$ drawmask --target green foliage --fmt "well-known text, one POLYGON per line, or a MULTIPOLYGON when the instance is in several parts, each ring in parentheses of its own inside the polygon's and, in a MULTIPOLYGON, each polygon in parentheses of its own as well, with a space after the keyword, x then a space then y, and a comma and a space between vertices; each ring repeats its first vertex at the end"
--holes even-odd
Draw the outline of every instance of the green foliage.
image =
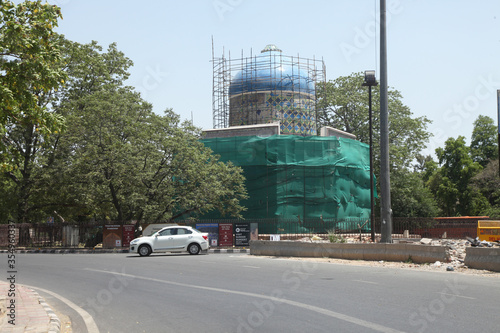
POLYGON ((199 141, 198 130, 187 123, 180 123, 179 117, 168 109, 163 117, 153 113, 150 105, 141 100, 139 95, 126 88, 103 90, 88 96, 78 102, 82 107, 67 115, 68 131, 61 138, 61 145, 66 147, 63 152, 71 151, 71 155, 63 155, 61 160, 70 160, 69 175, 83 185, 79 193, 85 193, 84 204, 89 209, 89 213, 106 218, 121 220, 137 220, 158 221, 177 218, 186 214, 200 214, 217 209, 222 213, 237 217, 243 208, 239 204, 239 200, 246 198, 241 169, 218 161, 217 157, 199 141))
POLYGON ((414 166, 414 172, 418 173, 422 179, 424 183, 427 183, 433 174, 435 174, 438 169, 438 164, 437 162, 433 160, 432 156, 428 155, 429 156, 424 156, 420 154, 417 154, 416 159, 416 163, 414 166))
MULTIPOLYGON (((186 122, 182 123, 178 115, 167 109, 162 117, 153 113, 152 107, 130 88, 122 85, 128 74, 127 69, 133 64, 112 43, 105 53, 96 42, 84 45, 65 41, 69 80, 65 90, 61 91, 58 109, 66 117, 67 130, 57 137, 54 153, 46 158, 46 171, 47 189, 60 188, 65 195, 59 196, 48 190, 44 198, 57 203, 67 216, 85 215, 114 220, 145 220, 150 222, 177 218, 186 215, 195 215, 214 210, 238 218, 243 208, 238 201, 247 197, 241 169, 229 164, 219 163, 217 157, 199 141, 201 131, 186 122)), ((43 206, 51 206, 48 200, 43 206)))
MULTIPOLYGON (((318 120, 321 126, 331 126, 350 133, 357 135, 359 140, 366 143, 369 143, 368 130, 368 92, 367 88, 362 86, 364 80, 361 73, 353 73, 351 76, 341 77, 317 86, 317 100, 318 120)), ((374 121, 374 133, 378 133, 379 129, 379 125, 374 121)), ((375 105, 376 101, 376 97, 372 94, 373 102, 373 110, 378 109, 375 105)), ((376 119, 376 112, 373 112, 374 120, 376 119)))
POLYGON ((472 160, 478 163, 485 168, 489 161, 498 159, 498 139, 497 128, 494 123, 494 121, 490 117, 479 115, 477 119, 474 122, 474 126, 472 134, 470 147, 472 160))
POLYGON ((495 160, 490 162, 480 173, 473 177, 471 183, 474 189, 480 191, 482 194, 488 201, 491 206, 500 208, 500 188, 499 165, 499 161, 495 160))
MULTIPOLYGON (((25 211, 17 215, 21 216, 27 216, 31 219, 39 219, 45 216, 54 214, 54 209, 63 216, 73 216, 76 220, 78 216, 91 215, 95 210, 95 206, 89 203, 88 191, 82 189, 92 188, 91 182, 86 183, 71 159, 75 152, 73 147, 67 145, 65 140, 73 129, 66 125, 66 131, 56 133, 46 140, 42 149, 35 151, 31 160, 32 174, 30 178, 30 190, 21 192, 30 196, 23 201, 27 202, 25 211)), ((61 46, 61 52, 64 63, 64 69, 67 79, 65 86, 50 97, 50 104, 56 113, 73 123, 76 110, 82 112, 86 104, 90 104, 93 94, 101 93, 107 87, 111 89, 117 89, 129 75, 127 71, 132 63, 123 53, 118 51, 115 44, 111 44, 106 52, 95 42, 87 44, 80 44, 67 40, 62 36, 53 36, 61 46)), ((112 210, 112 205, 108 202, 98 202, 97 207, 105 206, 108 210, 112 210)))
POLYGON ((499 220, 500 218, 500 205, 496 205, 498 206, 491 207, 486 210, 484 215, 487 216, 489 216, 489 218, 495 220, 499 220))
MULTIPOLYGON (((61 117, 47 110, 46 104, 51 94, 64 82, 65 76, 62 70, 60 48, 58 41, 54 36, 53 30, 58 24, 58 19, 62 18, 60 8, 40 1, 26 1, 17 5, 11 1, 0 0, 0 43, 1 47, 0 64, 0 133, 2 137, 0 144, 0 168, 4 171, 12 171, 19 166, 19 159, 30 158, 30 149, 36 149, 36 144, 40 144, 47 136, 60 130, 63 122, 61 117), (12 142, 16 139, 12 131, 21 132, 26 129, 26 140, 32 142, 20 149, 12 142), (19 152, 24 149, 26 154, 19 152)), ((30 172, 29 168, 21 172, 30 172)))
POLYGON ((471 179, 483 169, 478 162, 474 162, 471 157, 469 148, 465 145, 465 138, 460 135, 457 139, 449 138, 445 143, 445 147, 436 149, 436 153, 439 159, 439 163, 441 167, 430 179, 428 183, 430 188, 434 193, 440 207, 446 216, 455 216, 480 215, 482 211, 486 210, 489 206, 487 201, 481 193, 470 185, 471 179))
POLYGON ((328 238, 331 244, 332 243, 346 243, 346 239, 343 236, 336 233, 335 230, 328 230, 328 238))
POLYGON ((199 141, 200 130, 185 122, 181 123, 178 115, 168 109, 162 117, 152 112, 152 106, 129 87, 124 86, 132 62, 112 43, 105 52, 96 42, 81 44, 65 40, 63 36, 53 35, 52 39, 60 46, 64 72, 67 77, 65 86, 60 90, 43 96, 43 102, 51 107, 52 113, 65 118, 65 131, 53 132, 51 136, 41 136, 36 124, 28 123, 9 127, 9 138, 19 157, 13 159, 15 167, 4 173, 0 181, 1 192, 13 195, 0 200, 0 216, 7 218, 13 217, 19 221, 39 221, 55 215, 74 221, 92 217, 115 220, 142 220, 155 221, 173 219, 186 215, 195 216, 214 209, 236 218, 244 208, 238 203, 247 197, 241 168, 219 162, 217 157, 199 141))
MULTIPOLYGON (((343 77, 318 85, 318 120, 321 126, 330 126, 354 134, 360 142, 369 143, 369 103, 368 88, 363 86, 364 78, 363 73, 354 73, 350 76, 343 77)), ((389 88, 388 97, 389 119, 390 127, 389 132, 390 150, 391 172, 395 172, 402 168, 409 168, 420 151, 425 148, 427 142, 431 135, 426 129, 431 121, 425 117, 412 118, 412 112, 402 101, 402 96, 400 92, 389 88)), ((380 95, 379 86, 374 86, 372 90, 372 114, 375 170, 377 175, 379 168, 380 134, 380 95)))
POLYGON ((439 215, 439 209, 432 193, 430 189, 426 187, 422 178, 418 173, 407 170, 402 172, 396 173, 391 176, 391 200, 394 217, 434 217, 439 215))

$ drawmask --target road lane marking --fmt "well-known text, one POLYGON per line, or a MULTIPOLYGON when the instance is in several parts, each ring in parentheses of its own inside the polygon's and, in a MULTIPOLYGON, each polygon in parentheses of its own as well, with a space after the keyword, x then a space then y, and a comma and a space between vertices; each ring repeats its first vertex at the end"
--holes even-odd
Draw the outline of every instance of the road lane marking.
POLYGON ((86 326, 88 333, 99 333, 99 330, 95 322, 90 314, 82 308, 77 305, 71 301, 60 295, 51 291, 38 287, 27 286, 27 287, 44 292, 58 299, 67 305, 71 308, 81 316, 86 326))
POLYGON ((451 294, 446 293, 442 292, 438 292, 438 294, 440 294, 448 296, 458 297, 467 299, 476 300, 476 298, 466 296, 451 294))
POLYGON ((250 268, 260 269, 260 267, 255 266, 251 266, 245 265, 241 267, 250 268))
POLYGON ((281 298, 247 292, 211 287, 202 286, 176 282, 128 274, 110 271, 85 268, 85 270, 108 274, 116 275, 149 281, 166 284, 210 291, 244 296, 265 299, 272 301, 276 303, 280 303, 298 307, 322 314, 360 326, 362 326, 379 332, 396 333, 403 333, 403 332, 381 325, 367 321, 354 317, 336 312, 315 306, 281 298))
POLYGON ((369 281, 359 280, 354 280, 352 281, 363 283, 378 285, 379 283, 369 281))

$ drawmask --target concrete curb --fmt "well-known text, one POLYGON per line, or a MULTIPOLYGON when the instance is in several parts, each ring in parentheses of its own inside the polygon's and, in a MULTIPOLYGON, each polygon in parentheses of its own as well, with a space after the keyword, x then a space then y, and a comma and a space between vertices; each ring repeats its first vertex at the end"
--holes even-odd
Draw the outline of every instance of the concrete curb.
MULTIPOLYGON (((120 250, 114 249, 56 249, 51 248, 47 249, 30 249, 22 250, 18 249, 13 252, 23 254, 28 253, 32 254, 32 253, 55 254, 83 254, 106 253, 129 253, 129 250, 121 249, 120 250)), ((11 253, 7 250, 0 250, 0 253, 11 253)))
POLYGON ((45 310, 50 320, 48 333, 59 333, 61 328, 61 321, 52 309, 46 302, 44 298, 39 295, 36 291, 33 291, 33 294, 37 297, 39 302, 45 310))
MULTIPOLYGON (((112 253, 130 253, 128 249, 39 249, 33 250, 29 249, 27 250, 16 250, 15 253, 28 254, 83 254, 89 254, 112 253)), ((251 249, 210 249, 207 251, 203 251, 203 253, 249 253, 251 249)), ((5 253, 11 253, 7 250, 0 250, 0 254, 5 253)))
POLYGON ((450 260, 445 246, 436 246, 409 244, 392 244, 370 243, 364 244, 314 243, 292 242, 284 241, 280 242, 266 241, 251 241, 250 248, 250 255, 257 255, 280 256, 303 257, 323 257, 352 260, 391 261, 411 261, 415 263, 433 263, 437 261, 446 262, 450 260))
POLYGON ((500 248, 471 247, 466 249, 465 263, 468 267, 478 269, 483 269, 487 270, 500 272, 500 248))
POLYGON ((208 253, 244 253, 248 253, 251 251, 248 249, 211 249, 207 251, 209 252, 208 253))

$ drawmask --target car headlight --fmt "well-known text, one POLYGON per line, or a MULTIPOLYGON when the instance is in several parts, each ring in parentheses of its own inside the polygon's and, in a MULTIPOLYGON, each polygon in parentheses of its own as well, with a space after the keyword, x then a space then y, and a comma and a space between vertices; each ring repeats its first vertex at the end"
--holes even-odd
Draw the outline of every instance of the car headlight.
POLYGON ((131 241, 130 244, 132 245, 136 245, 139 241, 139 239, 135 239, 131 241))

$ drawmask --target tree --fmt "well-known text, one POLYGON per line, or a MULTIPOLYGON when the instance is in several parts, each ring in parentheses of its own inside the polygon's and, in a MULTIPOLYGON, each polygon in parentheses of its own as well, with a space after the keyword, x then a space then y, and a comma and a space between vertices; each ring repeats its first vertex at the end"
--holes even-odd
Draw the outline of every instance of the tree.
POLYGON ((429 188, 425 187, 424 183, 420 174, 408 170, 406 171, 393 174, 391 178, 391 196, 393 215, 399 217, 434 217, 439 215, 439 209, 433 196, 429 188))
POLYGON ((498 142, 497 128, 494 124, 494 120, 489 117, 480 115, 474 122, 474 126, 472 134, 470 148, 473 161, 478 162, 481 166, 485 167, 490 161, 498 159, 498 142))
MULTIPOLYGON (((45 172, 47 166, 55 160, 51 158, 59 147, 61 132, 64 128, 61 124, 69 110, 80 107, 78 103, 79 99, 102 89, 107 86, 120 85, 128 76, 127 69, 131 66, 132 62, 116 49, 116 44, 111 44, 106 52, 102 52, 102 48, 95 42, 83 45, 66 40, 63 36, 55 34, 50 35, 52 45, 57 45, 59 61, 57 69, 62 71, 62 75, 67 78, 65 85, 49 92, 40 89, 33 92, 38 104, 45 114, 60 121, 58 129, 52 128, 51 134, 44 130, 35 121, 31 121, 27 112, 25 118, 22 122, 7 124, 5 128, 6 133, 4 140, 8 148, 3 155, 8 157, 10 169, 4 168, 3 172, 13 182, 13 186, 6 183, 4 189, 8 188, 16 199, 16 204, 11 206, 9 214, 19 221, 25 222, 31 219, 39 219, 48 214, 53 215, 53 207, 57 206, 57 202, 48 200, 51 192, 55 187, 49 187, 50 181, 45 172)), ((74 188, 75 184, 65 184, 65 188, 58 188, 59 198, 64 191, 74 188)), ((81 203, 75 202, 75 207, 82 207, 81 203)), ((73 205, 65 204, 66 209, 73 205)), ((63 166, 66 161, 59 161, 63 166)))
POLYGON ((13 217, 20 221, 40 220, 52 215, 63 216, 65 220, 78 220, 87 217, 121 220, 163 220, 198 214, 215 209, 237 218, 244 208, 239 205, 239 200, 246 198, 241 169, 229 164, 221 163, 199 140, 200 130, 187 123, 181 123, 179 117, 169 110, 162 117, 153 113, 151 105, 143 100, 132 88, 123 86, 132 62, 112 43, 105 52, 96 42, 81 44, 66 40, 63 36, 52 35, 61 47, 61 66, 67 78, 64 87, 38 99, 50 113, 65 119, 65 128, 44 137, 34 124, 9 126, 8 130, 10 143, 20 152, 13 161, 14 169, 5 171, 0 179, 1 192, 9 195, 0 200, 0 215, 9 218, 13 217))
MULTIPOLYGON (((368 89, 362 86, 364 79, 363 73, 354 73, 349 76, 343 77, 318 85, 318 100, 317 104, 318 114, 318 120, 321 126, 331 126, 355 135, 359 141, 369 143, 369 110, 368 89)), ((410 109, 402 103, 402 96, 397 90, 389 89, 388 100, 390 129, 389 133, 391 178, 404 182, 414 161, 425 147, 431 135, 426 129, 431 120, 424 117, 413 118, 410 109)), ((377 176, 380 172, 380 122, 379 111, 379 87, 372 87, 372 99, 374 171, 377 176)), ((419 203, 415 205, 421 207, 410 211, 427 216, 432 215, 435 210, 428 202, 429 198, 419 192, 423 186, 422 180, 418 181, 412 177, 411 181, 405 183, 416 187, 408 190, 408 194, 405 198, 419 203), (428 211, 422 211, 423 207, 428 207, 428 211)), ((396 217, 399 212, 406 217, 408 209, 403 201, 393 200, 392 207, 396 217)), ((393 185, 391 191, 394 197, 400 189, 393 185)))
POLYGON ((240 213, 244 208, 238 204, 240 200, 246 198, 246 191, 243 185, 244 180, 241 168, 219 162, 217 157, 199 141, 199 130, 187 123, 180 123, 179 116, 168 109, 163 116, 154 115, 151 105, 143 101, 138 94, 125 87, 109 87, 79 100, 78 107, 67 115, 68 130, 61 137, 61 155, 57 160, 68 161, 65 174, 70 175, 73 183, 81 184, 79 195, 72 198, 71 202, 81 202, 88 209, 88 213, 102 218, 122 221, 139 220, 153 221, 172 220, 190 214, 201 214, 215 209, 234 217, 241 217, 240 213))
POLYGON ((162 117, 153 113, 151 105, 143 100, 132 88, 123 86, 132 62, 112 43, 105 52, 97 42, 81 45, 63 39, 65 66, 68 78, 65 87, 57 93, 57 99, 53 103, 55 110, 66 118, 66 130, 52 137, 49 147, 39 159, 37 190, 39 194, 32 201, 31 206, 46 215, 55 209, 69 220, 84 216, 124 221, 129 220, 143 220, 152 221, 170 219, 215 209, 237 217, 242 209, 238 201, 246 196, 240 169, 228 164, 219 163, 217 158, 199 142, 199 130, 188 123, 181 123, 179 117, 169 109, 162 117))
POLYGON ((34 174, 36 167, 36 158, 45 148, 52 135, 57 133, 63 128, 63 118, 48 107, 56 91, 65 79, 60 51, 61 47, 60 41, 53 31, 62 15, 59 7, 41 3, 41 1, 27 1, 17 5, 9 1, 1 1, 0 12, 0 121, 0 130, 2 137, 0 144, 0 169, 3 179, 9 178, 9 182, 2 182, 0 186, 15 199, 15 204, 6 206, 5 209, 8 215, 20 222, 25 222, 30 209, 30 199, 33 193, 34 174))
MULTIPOLYGON (((364 79, 363 73, 354 73, 350 76, 344 77, 318 85, 318 121, 321 126, 331 126, 355 135, 359 141, 369 143, 369 120, 368 89, 362 86, 364 79)), ((402 97, 399 91, 390 88, 388 95, 389 121, 390 158, 392 171, 399 168, 410 168, 417 155, 426 145, 431 134, 425 130, 431 122, 426 116, 412 118, 412 113, 409 108, 402 103, 402 97)), ((380 146, 380 129, 379 98, 380 94, 379 86, 372 87, 372 111, 373 123, 374 159, 377 163, 375 170, 379 169, 378 165, 380 146)))
POLYGON ((491 218, 497 219, 500 218, 500 177, 498 176, 499 164, 498 160, 490 162, 480 173, 474 176, 471 183, 475 190, 479 191, 488 201, 491 206, 491 208, 484 213, 487 215, 491 218))
MULTIPOLYGON (((63 36, 59 36, 63 47, 63 57, 66 64, 65 68, 68 78, 64 88, 59 91, 53 105, 57 113, 67 118, 68 124, 65 131, 54 136, 50 147, 41 162, 43 168, 38 177, 44 183, 39 185, 43 190, 42 200, 34 205, 50 212, 53 207, 57 207, 63 215, 75 217, 81 215, 86 216, 91 215, 98 211, 105 215, 109 211, 113 209, 109 201, 101 201, 96 194, 89 196, 90 188, 102 190, 92 180, 82 176, 82 169, 78 169, 74 163, 74 156, 76 148, 80 146, 78 134, 82 138, 86 137, 87 133, 81 133, 82 129, 78 128, 77 121, 85 121, 85 108, 107 103, 111 108, 115 108, 109 96, 113 92, 117 92, 129 75, 128 69, 133 65, 132 61, 119 51, 115 43, 110 44, 106 50, 95 41, 87 44, 82 44, 66 40, 63 36), (74 146, 68 145, 68 138, 73 138, 74 146), (56 177, 63 174, 68 177, 56 177), (54 194, 54 188, 59 192, 54 194)), ((120 107, 126 108, 125 103, 130 102, 130 107, 138 107, 136 102, 150 109, 150 105, 139 100, 133 93, 123 94, 124 101, 118 100, 120 107)), ((96 126, 102 126, 112 120, 101 114, 103 121, 96 126)))
MULTIPOLYGON (((2 170, 12 171, 20 165, 16 159, 29 159, 30 151, 43 141, 46 136, 60 130, 63 122, 61 117, 47 110, 48 97, 63 83, 65 77, 61 65, 60 45, 54 37, 53 29, 58 26, 58 19, 62 18, 60 8, 40 1, 28 1, 15 5, 12 1, 0 0, 0 133, 2 137, 0 144, 0 165, 2 170), (29 130, 24 133, 26 143, 25 147, 19 148, 13 141, 10 133, 20 127, 29 130)), ((24 164, 24 168, 17 170, 21 173, 15 181, 24 182, 25 173, 29 175, 31 169, 24 164)))
POLYGON ((445 143, 445 147, 436 149, 436 154, 438 157, 441 167, 437 173, 433 175, 429 181, 429 186, 434 193, 443 212, 448 216, 480 215, 484 211, 489 208, 489 204, 482 194, 470 185, 471 179, 483 169, 478 162, 474 162, 469 154, 470 150, 465 143, 465 138, 460 135, 457 139, 449 138, 445 143))
POLYGON ((438 169, 438 163, 433 159, 431 155, 424 156, 420 154, 417 154, 416 159, 416 163, 414 166, 414 172, 419 174, 422 179, 424 183, 424 184, 428 182, 432 175, 435 174, 438 169))
POLYGON ((223 216, 242 217, 240 213, 245 209, 240 205, 240 201, 247 198, 242 169, 230 163, 221 163, 218 156, 200 142, 201 131, 194 127, 189 122, 179 123, 179 117, 170 110, 166 110, 164 117, 155 119, 159 124, 155 131, 160 135, 154 140, 158 143, 148 150, 146 157, 151 162, 142 169, 145 199, 145 207, 138 219, 142 217, 150 221, 158 221, 166 219, 173 220, 183 217, 195 217, 216 210, 223 216))

